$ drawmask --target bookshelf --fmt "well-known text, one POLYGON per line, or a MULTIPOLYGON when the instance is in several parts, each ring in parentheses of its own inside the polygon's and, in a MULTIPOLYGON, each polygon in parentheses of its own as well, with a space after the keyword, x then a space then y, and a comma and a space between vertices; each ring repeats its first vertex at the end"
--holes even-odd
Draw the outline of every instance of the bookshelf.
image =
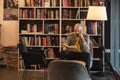
MULTIPOLYGON (((103 3, 98 1, 99 0, 20 0, 19 4, 19 38, 22 38, 28 49, 42 49, 46 52, 45 53, 46 58, 56 58, 59 56, 59 52, 63 50, 62 46, 62 42, 66 41, 67 34, 73 31, 73 28, 76 23, 80 23, 83 25, 84 29, 85 32, 89 34, 90 37, 92 42, 94 43, 93 46, 93 51, 95 54, 97 47, 98 49, 98 45, 101 45, 101 33, 102 31, 100 27, 100 22, 94 23, 91 22, 86 20, 88 9, 89 6, 92 5, 97 5, 95 6, 103 5, 103 3), (50 51, 52 52, 47 52, 50 51), (52 53, 51 55, 49 54, 52 53)), ((19 60, 19 69, 21 69, 22 61, 20 57, 19 60)))

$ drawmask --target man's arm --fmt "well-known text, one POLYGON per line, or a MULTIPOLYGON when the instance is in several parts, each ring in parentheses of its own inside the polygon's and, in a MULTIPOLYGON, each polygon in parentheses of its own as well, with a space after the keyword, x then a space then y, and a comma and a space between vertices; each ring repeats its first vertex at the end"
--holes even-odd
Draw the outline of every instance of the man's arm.
POLYGON ((82 52, 90 52, 90 39, 88 35, 86 34, 81 34, 81 36, 80 36, 82 40, 82 46, 81 44, 82 48, 82 52))

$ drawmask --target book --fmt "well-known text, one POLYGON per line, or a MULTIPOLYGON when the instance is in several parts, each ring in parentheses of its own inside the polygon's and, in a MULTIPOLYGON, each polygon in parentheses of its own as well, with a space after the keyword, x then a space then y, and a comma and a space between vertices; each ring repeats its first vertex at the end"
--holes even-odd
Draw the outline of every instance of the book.
POLYGON ((63 7, 68 7, 69 5, 68 4, 68 0, 63 0, 63 7))
POLYGON ((59 17, 59 10, 55 10, 55 18, 58 19, 59 17))
POLYGON ((37 41, 36 45, 39 46, 41 46, 41 36, 38 36, 36 40, 37 41))
POLYGON ((28 33, 27 30, 21 30, 21 33, 24 34, 28 33))
POLYGON ((23 6, 25 6, 25 0, 20 0, 19 5, 20 3, 21 8, 23 6))
POLYGON ((55 24, 49 24, 48 27, 48 34, 54 34, 55 32, 55 24))
POLYGON ((53 48, 46 48, 44 51, 45 57, 48 58, 54 58, 54 53, 53 48))
POLYGON ((44 5, 46 7, 50 7, 50 0, 45 0, 44 5))
POLYGON ((34 6, 40 6, 40 3, 38 3, 42 0, 34 0, 34 6))
POLYGON ((91 22, 92 30, 92 34, 97 34, 97 22, 91 22))
POLYGON ((31 46, 35 45, 35 37, 30 37, 30 43, 29 41, 30 45, 31 46))
POLYGON ((69 14, 68 16, 69 13, 69 10, 67 9, 63 9, 62 12, 62 18, 69 18, 69 14))
POLYGON ((58 34, 59 32, 59 24, 57 23, 55 23, 55 34, 58 34))
POLYGON ((23 37, 25 42, 25 45, 28 46, 29 46, 29 44, 28 37, 23 37))
POLYGON ((37 32, 37 24, 33 24, 31 27, 31 32, 37 32))
POLYGON ((53 48, 48 48, 48 58, 54 58, 54 53, 53 48))
POLYGON ((61 44, 63 45, 63 47, 67 48, 64 50, 71 51, 77 51, 77 47, 74 45, 72 45, 70 46, 65 43, 61 44))
POLYGON ((98 26, 97 22, 93 22, 95 21, 91 22, 93 21, 88 21, 86 22, 87 30, 87 34, 98 34, 98 26))
POLYGON ((28 22, 27 26, 27 30, 28 34, 30 32, 37 32, 37 24, 29 24, 28 22))
POLYGON ((45 10, 43 9, 41 9, 41 18, 44 19, 45 15, 45 10))
POLYGON ((31 32, 30 26, 31 28, 31 26, 28 22, 27 27, 27 32, 31 32))
POLYGON ((95 39, 91 37, 90 39, 92 43, 92 46, 95 47, 99 46, 99 45, 95 39))
POLYGON ((58 46, 59 44, 59 37, 53 37, 55 36, 51 37, 51 42, 52 46, 58 46))
POLYGON ((47 40, 47 46, 51 46, 51 40, 50 36, 46 36, 47 40))
POLYGON ((47 46, 47 41, 46 37, 42 37, 42 44, 43 46, 47 46))

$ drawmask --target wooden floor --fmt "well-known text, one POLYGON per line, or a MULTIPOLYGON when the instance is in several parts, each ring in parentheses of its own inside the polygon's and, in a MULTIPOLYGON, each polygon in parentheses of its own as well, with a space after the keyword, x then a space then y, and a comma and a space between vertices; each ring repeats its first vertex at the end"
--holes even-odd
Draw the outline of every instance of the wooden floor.
MULTIPOLYGON (((0 69, 0 80, 22 80, 22 75, 23 71, 12 70, 6 69, 0 69)), ((45 80, 44 76, 44 72, 42 71, 30 71, 27 76, 27 79, 25 80, 45 80)), ((106 76, 102 77, 99 77, 95 75, 96 73, 93 74, 93 73, 90 74, 91 80, 115 80, 113 75, 111 73, 107 73, 106 76)))

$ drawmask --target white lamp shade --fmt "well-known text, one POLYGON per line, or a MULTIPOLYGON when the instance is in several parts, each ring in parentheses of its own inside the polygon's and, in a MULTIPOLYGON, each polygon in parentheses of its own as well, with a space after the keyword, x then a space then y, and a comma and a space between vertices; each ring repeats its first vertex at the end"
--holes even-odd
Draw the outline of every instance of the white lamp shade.
POLYGON ((87 20, 107 20, 107 18, 106 7, 104 6, 89 6, 87 17, 87 20))

